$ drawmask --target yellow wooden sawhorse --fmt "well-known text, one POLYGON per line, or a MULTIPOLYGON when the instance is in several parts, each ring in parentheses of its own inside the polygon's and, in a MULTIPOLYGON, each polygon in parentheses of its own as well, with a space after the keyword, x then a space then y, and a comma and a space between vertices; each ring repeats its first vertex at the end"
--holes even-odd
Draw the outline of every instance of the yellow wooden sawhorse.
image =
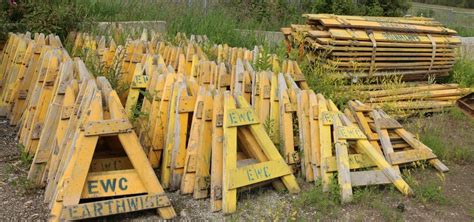
POLYGON ((224 95, 224 123, 223 128, 224 138, 223 161, 223 178, 222 209, 224 213, 231 213, 236 211, 237 198, 237 188, 246 186, 273 179, 280 178, 284 185, 290 192, 295 193, 301 191, 290 168, 283 159, 260 123, 255 113, 248 103, 241 95, 234 98, 228 91, 224 95), (252 154, 260 153, 266 160, 260 159, 258 164, 253 164, 238 168, 237 165, 237 145, 239 129, 247 130, 248 134, 247 139, 253 140, 256 146, 245 146, 248 152, 252 154))

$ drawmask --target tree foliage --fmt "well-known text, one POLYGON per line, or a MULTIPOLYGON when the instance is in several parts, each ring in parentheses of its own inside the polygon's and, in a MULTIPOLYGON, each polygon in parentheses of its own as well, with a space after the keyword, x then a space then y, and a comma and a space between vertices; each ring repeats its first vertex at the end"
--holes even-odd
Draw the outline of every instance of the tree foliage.
POLYGON ((81 23, 85 21, 85 14, 83 10, 72 1, 57 0, 41 1, 29 0, 31 1, 16 1, 16 4, 11 4, 4 0, 0 6, 3 12, 0 16, 0 30, 2 31, 2 35, 6 35, 6 32, 24 32, 28 31, 33 32, 52 33, 56 34, 62 38, 65 38, 69 31, 76 30, 81 23))
POLYGON ((303 13, 326 13, 348 15, 390 16, 403 16, 410 7, 409 0, 301 0, 297 1, 279 0, 274 1, 256 0, 240 0, 232 2, 233 7, 250 17, 256 17, 258 21, 281 21, 286 21, 290 19, 296 21, 294 17, 298 17, 303 13))

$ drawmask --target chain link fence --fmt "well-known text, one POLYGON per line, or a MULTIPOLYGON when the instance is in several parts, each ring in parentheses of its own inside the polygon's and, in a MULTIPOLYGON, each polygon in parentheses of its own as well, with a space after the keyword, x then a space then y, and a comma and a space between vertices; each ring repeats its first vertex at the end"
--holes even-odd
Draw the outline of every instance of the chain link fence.
POLYGON ((417 16, 432 17, 444 24, 448 26, 455 27, 460 27, 468 29, 474 29, 474 9, 468 9, 443 6, 426 4, 413 2, 411 7, 408 12, 410 15, 417 16))

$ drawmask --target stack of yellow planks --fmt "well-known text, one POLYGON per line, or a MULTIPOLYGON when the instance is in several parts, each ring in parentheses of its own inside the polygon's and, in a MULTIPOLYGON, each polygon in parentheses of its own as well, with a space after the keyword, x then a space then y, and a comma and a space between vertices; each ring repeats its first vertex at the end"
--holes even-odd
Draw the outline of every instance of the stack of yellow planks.
POLYGON ((338 72, 338 77, 347 78, 364 77, 381 77, 389 75, 401 75, 406 80, 421 80, 426 79, 430 76, 446 76, 451 69, 455 61, 455 50, 460 44, 460 39, 455 31, 447 28, 433 19, 420 17, 384 17, 348 16, 325 14, 305 14, 307 25, 293 25, 289 28, 282 28, 282 32, 287 36, 288 43, 305 50, 310 60, 318 60, 315 62, 324 62, 327 67, 335 67, 338 72))
POLYGON ((406 117, 414 114, 438 112, 442 111, 454 106, 457 100, 471 92, 473 90, 469 88, 462 88, 457 84, 418 84, 414 85, 402 85, 390 87, 384 86, 381 88, 372 87, 372 89, 361 90, 360 92, 362 101, 374 108, 383 108, 386 112, 394 115, 398 117, 406 117))

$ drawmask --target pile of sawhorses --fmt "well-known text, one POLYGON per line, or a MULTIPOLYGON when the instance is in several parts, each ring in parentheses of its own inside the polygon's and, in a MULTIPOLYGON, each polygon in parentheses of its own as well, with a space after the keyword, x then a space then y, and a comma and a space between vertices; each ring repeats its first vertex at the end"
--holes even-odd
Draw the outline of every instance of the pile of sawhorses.
MULTIPOLYGON (((222 135, 214 124, 221 124, 226 116, 215 115, 214 110, 220 111, 220 105, 215 103, 220 94, 228 90, 231 94, 242 98, 253 107, 255 115, 264 126, 266 132, 294 173, 300 173, 308 181, 322 180, 324 189, 328 187, 331 180, 337 175, 345 196, 344 201, 350 200, 347 183, 353 186, 363 186, 377 184, 392 183, 404 194, 411 194, 411 190, 401 177, 397 166, 415 161, 437 159, 434 155, 391 163, 384 154, 379 141, 374 140, 365 133, 363 126, 350 121, 352 114, 339 112, 332 102, 310 90, 299 67, 295 62, 286 60, 280 63, 274 56, 268 56, 270 70, 257 72, 252 65, 258 58, 267 57, 258 53, 258 46, 251 50, 217 45, 211 51, 220 63, 208 61, 206 56, 193 61, 188 69, 183 69, 181 65, 165 68, 164 60, 160 54, 154 59, 144 59, 145 63, 136 63, 134 74, 138 80, 146 78, 148 82, 144 85, 142 81, 132 82, 132 86, 141 85, 140 90, 132 93, 134 86, 130 90, 127 102, 130 112, 138 107, 145 114, 143 118, 138 118, 136 127, 142 143, 149 154, 149 159, 153 166, 161 169, 161 180, 164 187, 170 190, 179 190, 183 194, 191 194, 197 199, 211 196, 211 210, 216 211, 220 209, 219 201, 222 196, 220 175, 223 171, 221 164, 226 157, 222 157, 218 144, 214 139, 222 135), (346 146, 338 147, 339 141, 348 141, 346 146), (348 159, 349 167, 344 168, 345 155, 348 159), (141 100, 131 95, 146 95, 141 100)), ((246 139, 253 136, 243 133, 238 144, 242 148, 237 157, 242 166, 257 162, 257 153, 249 154, 245 147, 252 143, 246 139)), ((445 171, 448 169, 438 164, 438 169, 445 171)))
POLYGON ((90 37, 86 34, 76 35, 74 48, 83 56, 97 62, 95 66, 120 76, 120 81, 129 85, 128 89, 117 93, 104 77, 93 78, 80 58, 72 60, 58 43, 51 50, 46 40, 45 53, 37 55, 37 62, 23 73, 13 74, 23 66, 14 55, 22 55, 15 38, 28 39, 28 35, 13 35, 1 60, 2 67, 9 67, 2 80, 8 87, 2 88, 2 95, 18 91, 24 83, 14 84, 12 75, 32 76, 27 90, 24 114, 13 110, 17 100, 8 100, 7 117, 20 115, 20 141, 34 157, 29 176, 36 184, 46 186, 45 196, 52 209, 53 219, 81 219, 153 208, 157 208, 163 218, 173 218, 175 213, 162 189, 193 195, 197 199, 210 197, 212 211, 235 212, 237 202, 237 190, 270 184, 277 190, 287 190, 296 194, 300 189, 293 175, 300 174, 307 182, 322 181, 323 189, 328 190, 332 180, 338 181, 344 203, 351 200, 353 187, 383 184, 392 184, 407 196, 413 192, 401 176, 400 167, 417 161, 426 161, 442 172, 448 170, 429 149, 381 110, 375 110, 357 101, 350 102, 347 110, 339 111, 332 101, 310 89, 297 63, 289 60, 280 61, 273 55, 262 55, 257 46, 252 50, 215 46, 208 57, 197 42, 183 40, 183 45, 176 46, 160 40, 130 39, 125 46, 117 45, 110 39, 90 37), (267 70, 256 71, 253 64, 255 59, 269 58, 267 70), (151 168, 159 168, 159 181, 151 168), (209 57, 216 57, 220 62, 211 61, 209 57))
POLYGON ((79 59, 72 60, 64 50, 57 36, 38 34, 32 40, 29 33, 20 35, 10 33, 6 50, 1 57, 2 71, 2 97, 6 116, 10 119, 10 123, 20 125, 19 142, 25 146, 25 152, 34 156, 28 177, 34 184, 46 187, 45 198, 51 209, 50 219, 56 221, 82 219, 155 208, 164 219, 174 218, 176 214, 150 165, 116 92, 111 87, 108 81, 103 77, 94 78, 87 70, 84 63, 79 59))

